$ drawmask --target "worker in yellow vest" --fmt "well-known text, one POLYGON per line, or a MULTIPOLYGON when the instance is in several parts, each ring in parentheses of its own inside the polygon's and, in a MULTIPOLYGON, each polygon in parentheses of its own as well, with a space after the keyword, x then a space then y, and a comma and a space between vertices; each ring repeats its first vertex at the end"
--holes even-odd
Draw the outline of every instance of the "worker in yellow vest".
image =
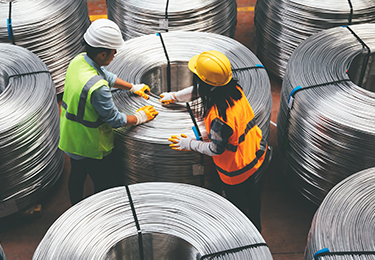
POLYGON ((194 97, 200 96, 204 104, 202 111, 209 140, 205 141, 199 141, 183 134, 179 136, 174 135, 170 138, 172 150, 196 151, 212 157, 219 175, 223 183, 223 189, 228 200, 238 207, 242 212, 246 214, 256 227, 261 232, 260 213, 260 195, 254 178, 254 174, 264 162, 268 143, 262 137, 262 132, 255 122, 254 113, 242 89, 237 81, 233 79, 230 61, 225 55, 218 51, 213 50, 204 52, 191 58, 188 64, 189 69, 194 73, 194 85, 177 92, 162 93, 160 101, 165 104, 190 101, 194 97))
POLYGON ((84 182, 88 173, 93 181, 95 193, 114 186, 114 175, 112 152, 114 145, 114 135, 113 128, 142 124, 154 118, 159 113, 151 106, 140 107, 134 115, 126 115, 118 111, 113 102, 110 87, 128 90, 146 99, 150 97, 144 93, 151 89, 145 84, 132 84, 121 79, 102 67, 109 65, 117 51, 124 43, 119 27, 112 21, 105 19, 94 20, 83 36, 86 52, 78 55, 71 61, 66 73, 60 120, 60 135, 59 148, 64 151, 70 157, 71 169, 68 185, 71 203, 73 205, 83 199, 84 182))

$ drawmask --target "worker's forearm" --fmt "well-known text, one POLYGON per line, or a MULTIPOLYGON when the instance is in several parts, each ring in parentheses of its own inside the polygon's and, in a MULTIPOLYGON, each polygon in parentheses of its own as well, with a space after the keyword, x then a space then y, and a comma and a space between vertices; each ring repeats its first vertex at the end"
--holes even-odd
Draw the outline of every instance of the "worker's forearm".
POLYGON ((113 87, 126 90, 130 90, 131 89, 133 85, 130 83, 117 77, 117 78, 113 87))

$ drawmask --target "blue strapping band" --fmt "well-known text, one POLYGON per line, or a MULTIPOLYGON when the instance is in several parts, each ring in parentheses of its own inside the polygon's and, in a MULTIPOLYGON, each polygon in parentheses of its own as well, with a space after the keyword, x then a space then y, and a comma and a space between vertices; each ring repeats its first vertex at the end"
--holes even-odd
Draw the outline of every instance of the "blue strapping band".
POLYGON ((291 91, 291 92, 288 99, 288 104, 290 102, 290 98, 293 96, 294 98, 294 93, 303 87, 300 86, 300 85, 296 87, 291 91))
POLYGON ((195 135, 197 141, 198 140, 199 142, 200 139, 199 134, 195 126, 192 127, 192 128, 195 135))
POLYGON ((257 64, 254 66, 264 68, 264 66, 260 64, 257 64))
POLYGON ((314 254, 314 260, 315 260, 321 257, 321 256, 316 257, 318 254, 330 252, 328 247, 324 248, 318 251, 314 254))
POLYGON ((12 33, 11 34, 12 30, 12 19, 7 18, 9 19, 7 19, 7 24, 8 36, 9 40, 12 40, 12 35, 11 37, 12 33))

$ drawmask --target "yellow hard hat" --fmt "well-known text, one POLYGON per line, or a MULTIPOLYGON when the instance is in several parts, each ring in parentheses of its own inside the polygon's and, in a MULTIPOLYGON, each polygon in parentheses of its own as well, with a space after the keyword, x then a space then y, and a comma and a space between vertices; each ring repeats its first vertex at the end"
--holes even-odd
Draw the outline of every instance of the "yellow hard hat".
POLYGON ((189 69, 195 74, 204 82, 210 85, 215 86, 223 86, 229 83, 232 78, 232 74, 231 65, 229 59, 222 53, 218 51, 212 50, 210 51, 206 51, 191 58, 188 64, 189 69))

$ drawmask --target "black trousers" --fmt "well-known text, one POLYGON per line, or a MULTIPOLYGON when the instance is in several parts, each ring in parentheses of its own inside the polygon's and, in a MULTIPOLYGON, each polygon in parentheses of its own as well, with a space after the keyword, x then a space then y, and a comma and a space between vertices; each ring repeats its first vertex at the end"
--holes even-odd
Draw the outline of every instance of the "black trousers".
POLYGON ((261 231, 261 222, 260 218, 261 204, 260 194, 255 180, 254 174, 248 178, 245 182, 235 185, 230 185, 223 183, 223 189, 225 193, 227 199, 231 202, 245 214, 252 222, 260 233, 261 231))
POLYGON ((91 178, 93 182, 94 186, 94 193, 96 193, 115 186, 114 177, 114 170, 113 163, 114 161, 112 153, 100 159, 96 159, 86 158, 81 160, 77 160, 70 158, 71 166, 71 170, 68 182, 68 186, 71 204, 73 205, 77 203, 83 199, 84 183, 88 174, 91 178))

